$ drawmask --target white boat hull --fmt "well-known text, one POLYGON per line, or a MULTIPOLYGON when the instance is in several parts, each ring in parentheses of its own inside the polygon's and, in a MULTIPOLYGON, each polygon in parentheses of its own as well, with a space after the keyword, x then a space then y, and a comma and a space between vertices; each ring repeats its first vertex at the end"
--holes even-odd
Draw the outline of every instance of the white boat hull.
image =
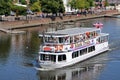
MULTIPOLYGON (((41 67, 42 69, 43 67, 42 71, 43 69, 52 70, 57 68, 61 68, 67 66, 74 65, 74 64, 85 60, 96 55, 100 54, 101 53, 109 50, 108 42, 103 42, 105 43, 96 44, 95 47, 95 51, 93 51, 91 52, 80 56, 72 59, 72 52, 63 53, 66 54, 67 59, 65 60, 67 61, 55 62, 45 62, 47 61, 43 62, 40 61, 39 64, 41 67)), ((61 52, 60 54, 62 54, 61 52)))

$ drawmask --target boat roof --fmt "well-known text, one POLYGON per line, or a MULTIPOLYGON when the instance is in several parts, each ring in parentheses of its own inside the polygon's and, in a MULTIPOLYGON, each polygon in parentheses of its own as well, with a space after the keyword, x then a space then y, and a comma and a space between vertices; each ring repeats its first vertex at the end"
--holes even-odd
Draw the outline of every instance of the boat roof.
POLYGON ((63 36, 70 36, 80 34, 84 34, 82 33, 95 31, 101 30, 97 28, 88 28, 78 27, 76 28, 72 28, 61 30, 49 32, 46 32, 45 35, 60 36, 58 37, 63 36))
POLYGON ((107 33, 101 33, 100 36, 106 36, 110 34, 107 33))

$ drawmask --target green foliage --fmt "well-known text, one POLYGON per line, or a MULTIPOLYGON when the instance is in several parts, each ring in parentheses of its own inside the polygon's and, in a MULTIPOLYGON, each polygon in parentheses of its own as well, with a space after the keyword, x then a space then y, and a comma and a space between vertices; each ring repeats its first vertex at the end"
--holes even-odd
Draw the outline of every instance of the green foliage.
MULTIPOLYGON (((56 13, 54 14, 59 13, 64 13, 65 11, 64 5, 63 4, 63 0, 30 0, 30 4, 29 5, 30 9, 34 12, 38 12, 41 11, 45 13, 56 13)), ((19 15, 24 14, 26 13, 26 9, 25 7, 17 6, 13 5, 13 0, 1 0, 0 3, 0 14, 9 14, 12 9, 13 11, 17 12, 18 15, 21 14, 19 15)), ((79 9, 88 8, 94 6, 94 0, 68 0, 71 1, 67 4, 71 6, 71 8, 75 9, 79 9)), ((26 4, 26 0, 19 0, 22 4, 26 4)), ((107 0, 106 1, 106 5, 108 5, 108 4, 107 0)))
POLYGON ((58 11, 60 13, 64 13, 65 12, 65 8, 63 4, 63 1, 61 0, 55 0, 57 1, 59 5, 57 6, 59 6, 58 11))
POLYGON ((75 1, 76 5, 75 3, 75 9, 79 9, 88 8, 89 6, 89 4, 87 0, 77 0, 75 1))
POLYGON ((26 4, 27 4, 26 0, 20 0, 20 3, 25 5, 26 4))
POLYGON ((9 15, 10 10, 12 5, 11 0, 1 0, 0 5, 0 15, 5 15, 3 14, 9 15))
POLYGON ((53 13, 57 11, 58 7, 59 4, 54 0, 48 0, 50 1, 46 0, 41 0, 41 2, 42 12, 49 13, 53 12, 51 13, 53 13))
POLYGON ((87 0, 89 4, 90 8, 91 7, 95 5, 94 3, 94 0, 87 0))
POLYGON ((75 9, 79 9, 88 8, 94 6, 94 0, 70 0, 68 4, 69 6, 70 4, 71 8, 75 9))
POLYGON ((21 6, 12 6, 11 10, 15 12, 16 12, 17 17, 19 15, 25 15, 26 13, 26 8, 21 6))
POLYGON ((108 6, 109 6, 109 4, 107 0, 105 0, 105 7, 108 6))
POLYGON ((41 0, 41 4, 42 12, 49 13, 58 13, 59 12, 63 13, 65 11, 62 0, 41 0))
POLYGON ((41 10, 40 1, 36 1, 38 2, 33 2, 35 3, 31 4, 30 9, 34 12, 40 12, 41 10))
POLYGON ((30 4, 32 4, 40 0, 30 0, 30 4))
POLYGON ((70 7, 76 9, 77 7, 76 6, 77 0, 72 0, 68 2, 68 5, 72 6, 70 7))

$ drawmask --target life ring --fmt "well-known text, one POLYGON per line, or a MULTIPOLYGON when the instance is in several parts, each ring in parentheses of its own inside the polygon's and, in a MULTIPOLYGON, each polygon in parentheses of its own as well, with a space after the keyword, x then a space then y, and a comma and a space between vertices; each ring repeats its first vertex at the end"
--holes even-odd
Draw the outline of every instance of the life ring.
POLYGON ((46 51, 51 51, 53 49, 47 46, 43 48, 45 52, 46 51))

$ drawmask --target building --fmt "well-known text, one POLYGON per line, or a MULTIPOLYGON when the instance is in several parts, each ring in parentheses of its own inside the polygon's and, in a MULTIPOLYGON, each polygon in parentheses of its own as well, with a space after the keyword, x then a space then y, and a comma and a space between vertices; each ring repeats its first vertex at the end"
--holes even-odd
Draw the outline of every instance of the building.
POLYGON ((65 12, 73 12, 73 11, 69 5, 68 4, 69 0, 63 0, 63 3, 65 8, 65 12))
POLYGON ((120 4, 120 0, 107 0, 109 4, 120 4))

